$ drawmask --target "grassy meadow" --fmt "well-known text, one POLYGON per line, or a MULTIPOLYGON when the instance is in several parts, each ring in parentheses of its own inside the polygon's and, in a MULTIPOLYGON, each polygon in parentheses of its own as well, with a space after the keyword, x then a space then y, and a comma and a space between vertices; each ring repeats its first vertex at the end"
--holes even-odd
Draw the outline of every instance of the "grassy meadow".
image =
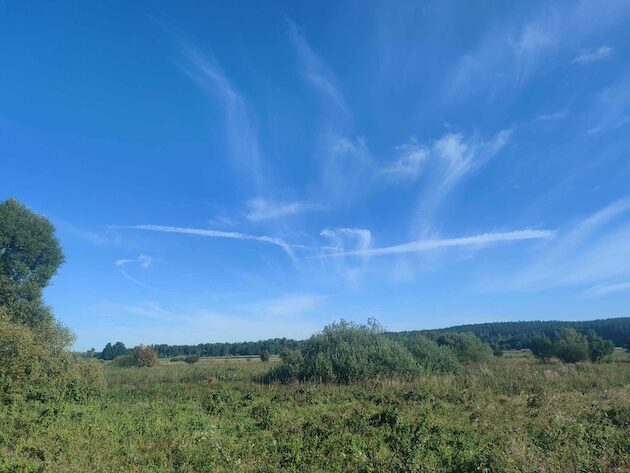
POLYGON ((256 381, 278 361, 267 363, 248 357, 203 358, 193 366, 164 360, 155 368, 119 368, 103 362, 105 387, 99 395, 80 402, 63 401, 44 403, 26 401, 0 407, 0 471, 7 472, 347 472, 630 472, 630 355, 618 350, 609 363, 540 363, 523 351, 512 351, 483 363, 466 366, 464 373, 429 375, 410 380, 376 380, 346 385, 308 383, 266 384, 256 381))

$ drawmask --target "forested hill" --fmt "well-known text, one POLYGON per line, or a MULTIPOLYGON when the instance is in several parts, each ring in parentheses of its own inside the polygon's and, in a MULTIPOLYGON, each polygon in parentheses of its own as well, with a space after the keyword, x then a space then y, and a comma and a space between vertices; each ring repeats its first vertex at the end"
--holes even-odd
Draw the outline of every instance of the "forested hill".
POLYGON ((584 321, 535 321, 501 322, 461 325, 440 329, 419 331, 426 333, 453 332, 471 332, 487 343, 510 349, 526 348, 532 334, 544 334, 551 338, 560 330, 564 328, 573 328, 579 332, 586 333, 592 330, 605 339, 613 341, 616 346, 624 346, 630 334, 630 317, 622 317, 620 318, 613 318, 584 321))
MULTIPOLYGON (((515 349, 528 348, 531 338, 538 334, 544 334, 553 339, 556 333, 563 328, 573 328, 582 333, 586 333, 592 330, 605 339, 613 341, 616 346, 624 346, 630 336, 630 317, 574 322, 548 321, 500 322, 464 325, 432 330, 422 330, 402 332, 389 332, 388 336, 394 339, 407 337, 415 333, 422 333, 431 336, 445 332, 472 332, 485 342, 494 347, 499 347, 503 349, 515 349)), ((191 345, 178 345, 158 344, 153 346, 161 358, 195 354, 203 356, 258 355, 263 352, 277 354, 286 349, 296 349, 302 341, 284 338, 277 338, 257 341, 228 343, 210 343, 191 345)), ((109 344, 101 353, 95 355, 105 359, 111 359, 128 351, 124 344, 119 342, 113 345, 109 344)))

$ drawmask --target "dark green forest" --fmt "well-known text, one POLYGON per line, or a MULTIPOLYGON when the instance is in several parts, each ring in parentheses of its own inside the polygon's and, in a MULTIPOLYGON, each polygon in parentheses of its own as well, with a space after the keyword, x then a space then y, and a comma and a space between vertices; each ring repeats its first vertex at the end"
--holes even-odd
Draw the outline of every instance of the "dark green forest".
MULTIPOLYGON (((605 340, 611 340, 616 346, 624 347, 630 335, 630 317, 621 317, 583 321, 530 321, 485 323, 455 326, 441 329, 397 332, 389 332, 385 335, 397 341, 404 341, 417 334, 423 334, 434 339, 445 333, 472 333, 490 346, 504 350, 530 348, 539 335, 555 340, 564 329, 571 328, 584 335, 594 332, 605 340)), ((208 343, 192 345, 178 345, 158 344, 152 346, 161 358, 189 355, 210 356, 245 356, 258 355, 264 351, 277 356, 284 351, 297 349, 304 341, 282 338, 276 338, 267 340, 227 343, 208 343)), ((109 360, 127 352, 124 344, 118 342, 114 344, 108 344, 97 357, 109 360)))

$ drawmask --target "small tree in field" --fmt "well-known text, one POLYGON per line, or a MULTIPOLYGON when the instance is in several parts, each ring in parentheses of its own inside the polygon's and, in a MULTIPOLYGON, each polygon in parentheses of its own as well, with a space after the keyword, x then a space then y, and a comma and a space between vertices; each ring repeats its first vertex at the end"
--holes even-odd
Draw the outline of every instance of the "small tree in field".
POLYGON ((260 360, 264 363, 268 362, 270 360, 270 356, 269 352, 265 350, 260 353, 260 360))
POLYGON ((200 360, 200 356, 198 355, 189 355, 184 358, 184 360, 185 362, 190 365, 196 363, 200 360))
POLYGON ((630 338, 629 336, 626 340, 625 345, 626 350, 629 354, 630 352, 630 338))
POLYGON ((135 347, 133 351, 133 355, 136 366, 141 367, 155 367, 158 363, 158 357, 156 351, 151 347, 147 347, 140 345, 142 346, 135 347))
POLYGON ((597 361, 601 360, 610 355, 614 352, 614 344, 608 340, 604 340, 601 336, 597 335, 594 331, 588 332, 587 338, 589 351, 589 355, 592 361, 597 361))
POLYGON ((532 353, 536 358, 545 363, 549 361, 554 355, 554 345, 546 335, 540 334, 535 336, 531 339, 529 348, 532 353))
POLYGON ((575 329, 566 329, 561 332, 561 335, 555 345, 555 355, 561 360, 567 363, 575 363, 581 361, 588 360, 589 356, 589 346, 587 338, 582 334, 578 333, 575 329))

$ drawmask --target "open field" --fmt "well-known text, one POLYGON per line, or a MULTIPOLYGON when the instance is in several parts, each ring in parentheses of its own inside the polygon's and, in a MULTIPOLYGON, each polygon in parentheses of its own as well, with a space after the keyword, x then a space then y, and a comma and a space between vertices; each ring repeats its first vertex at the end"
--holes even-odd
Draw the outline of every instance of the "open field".
POLYGON ((48 403, 26 402, 0 408, 0 471, 103 472, 293 471, 384 472, 398 471, 455 472, 491 471, 496 472, 630 472, 630 367, 628 354, 618 351, 613 363, 565 365, 560 363, 541 364, 522 352, 510 352, 486 363, 470 366, 460 375, 430 375, 411 381, 375 381, 349 385, 281 384, 263 385, 253 379, 270 368, 259 361, 205 359, 194 365, 166 362, 153 369, 123 368, 103 365, 107 385, 102 394, 83 403, 48 403))

